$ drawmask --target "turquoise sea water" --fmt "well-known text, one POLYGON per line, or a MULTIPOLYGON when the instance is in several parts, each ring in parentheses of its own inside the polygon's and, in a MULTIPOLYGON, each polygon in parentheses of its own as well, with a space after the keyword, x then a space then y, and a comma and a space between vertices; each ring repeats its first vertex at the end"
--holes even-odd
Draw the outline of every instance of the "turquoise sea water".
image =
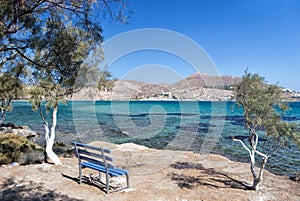
MULTIPOLYGON (((234 160, 245 162, 249 161, 248 152, 242 148, 241 144, 231 140, 231 134, 246 141, 248 132, 243 129, 243 118, 241 109, 238 109, 233 102, 187 101, 100 101, 93 102, 85 101, 74 101, 67 104, 59 106, 57 129, 57 140, 68 142, 75 139, 78 139, 84 142, 88 142, 96 140, 103 140, 116 143, 132 142, 153 148, 162 149, 190 150, 202 153, 208 153, 212 152, 224 155, 234 160)), ((268 161, 267 168, 274 173, 290 175, 300 171, 300 152, 294 143, 289 143, 287 147, 276 152, 268 161)), ((30 103, 20 101, 14 103, 12 112, 7 113, 6 122, 13 122, 18 125, 26 125, 42 134, 44 133, 42 122, 37 112, 32 111, 30 103)), ((283 119, 286 121, 294 121, 300 124, 300 102, 289 103, 291 108, 283 119)), ((263 150, 265 139, 261 136, 259 149, 264 152, 268 152, 270 150, 263 150)), ((51 124, 51 117, 49 113, 46 117, 51 124)))

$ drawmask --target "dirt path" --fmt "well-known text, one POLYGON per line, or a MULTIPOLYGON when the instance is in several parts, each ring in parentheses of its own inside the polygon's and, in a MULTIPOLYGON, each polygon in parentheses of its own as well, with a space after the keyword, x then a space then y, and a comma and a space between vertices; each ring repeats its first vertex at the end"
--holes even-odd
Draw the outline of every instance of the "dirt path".
MULTIPOLYGON (((251 184, 251 176, 248 164, 234 162, 224 157, 217 155, 210 155, 202 156, 190 152, 168 151, 155 150, 132 144, 115 145, 102 142, 94 142, 93 145, 105 146, 112 150, 116 162, 116 166, 129 169, 130 175, 131 188, 125 191, 117 192, 107 195, 97 187, 90 184, 85 184, 79 185, 77 182, 78 173, 77 158, 62 158, 63 166, 56 166, 49 164, 43 164, 23 166, 5 167, 0 167, 0 180, 1 184, 0 195, 0 200, 92 200, 103 200, 120 201, 125 200, 132 201, 136 200, 143 201, 159 200, 190 201, 203 200, 207 201, 226 200, 260 200, 264 201, 275 200, 283 201, 292 200, 300 200, 300 184, 289 180, 283 177, 266 172, 261 190, 256 192, 245 189, 251 184)), ((86 174, 88 175, 88 170, 84 170, 86 174)))

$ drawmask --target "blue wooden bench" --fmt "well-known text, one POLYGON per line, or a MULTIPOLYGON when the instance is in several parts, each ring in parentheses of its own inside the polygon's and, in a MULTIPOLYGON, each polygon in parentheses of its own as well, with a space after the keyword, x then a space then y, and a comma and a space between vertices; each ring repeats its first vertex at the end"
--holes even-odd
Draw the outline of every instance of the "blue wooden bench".
MULTIPOLYGON (((99 176, 96 180, 101 183, 101 173, 105 173, 106 179, 104 185, 106 185, 106 193, 109 194, 111 188, 111 192, 117 191, 122 189, 129 188, 129 175, 128 171, 121 169, 117 168, 112 164, 113 160, 114 159, 110 156, 111 152, 110 150, 105 148, 93 146, 77 142, 72 142, 75 147, 76 153, 76 157, 78 158, 79 174, 79 184, 81 184, 83 175, 82 174, 82 169, 87 168, 94 169, 92 170, 98 171, 99 175, 99 176), (127 176, 126 177, 126 180, 127 186, 111 187, 110 184, 110 178, 113 177, 118 177, 123 175, 127 176)), ((96 179, 95 178, 91 178, 94 180, 96 179)))

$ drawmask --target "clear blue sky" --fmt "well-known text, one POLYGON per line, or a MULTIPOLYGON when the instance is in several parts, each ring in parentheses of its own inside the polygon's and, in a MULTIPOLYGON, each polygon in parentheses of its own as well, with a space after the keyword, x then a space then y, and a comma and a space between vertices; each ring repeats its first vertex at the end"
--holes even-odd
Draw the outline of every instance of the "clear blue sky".
MULTIPOLYGON (((216 65, 219 72, 223 75, 242 76, 246 68, 253 73, 258 73, 265 78, 270 83, 275 83, 279 82, 279 85, 300 91, 300 1, 296 0, 189 0, 185 1, 179 0, 128 0, 134 13, 132 14, 128 24, 115 24, 104 23, 103 28, 104 39, 107 39, 127 31, 144 28, 159 28, 171 30, 184 35, 190 38, 200 45, 209 55, 216 65)), ((166 66, 179 73, 179 77, 185 77, 193 73, 190 67, 185 66, 184 62, 179 59, 165 53, 153 52, 149 51, 147 55, 140 53, 128 55, 114 64, 111 68, 113 75, 119 78, 131 70, 144 65, 159 64, 166 66)))

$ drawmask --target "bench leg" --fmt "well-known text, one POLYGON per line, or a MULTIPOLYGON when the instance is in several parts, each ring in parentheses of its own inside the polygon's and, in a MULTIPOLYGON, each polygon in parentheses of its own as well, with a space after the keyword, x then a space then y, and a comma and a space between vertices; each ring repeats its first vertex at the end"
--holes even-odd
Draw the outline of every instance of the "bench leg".
POLYGON ((79 184, 83 183, 82 182, 82 168, 80 164, 79 166, 79 184))
POLYGON ((126 176, 127 188, 131 187, 130 186, 129 179, 129 175, 127 173, 126 176))
POLYGON ((101 172, 99 170, 99 182, 101 182, 101 172))
POLYGON ((106 193, 109 194, 109 176, 107 172, 106 175, 106 193))

